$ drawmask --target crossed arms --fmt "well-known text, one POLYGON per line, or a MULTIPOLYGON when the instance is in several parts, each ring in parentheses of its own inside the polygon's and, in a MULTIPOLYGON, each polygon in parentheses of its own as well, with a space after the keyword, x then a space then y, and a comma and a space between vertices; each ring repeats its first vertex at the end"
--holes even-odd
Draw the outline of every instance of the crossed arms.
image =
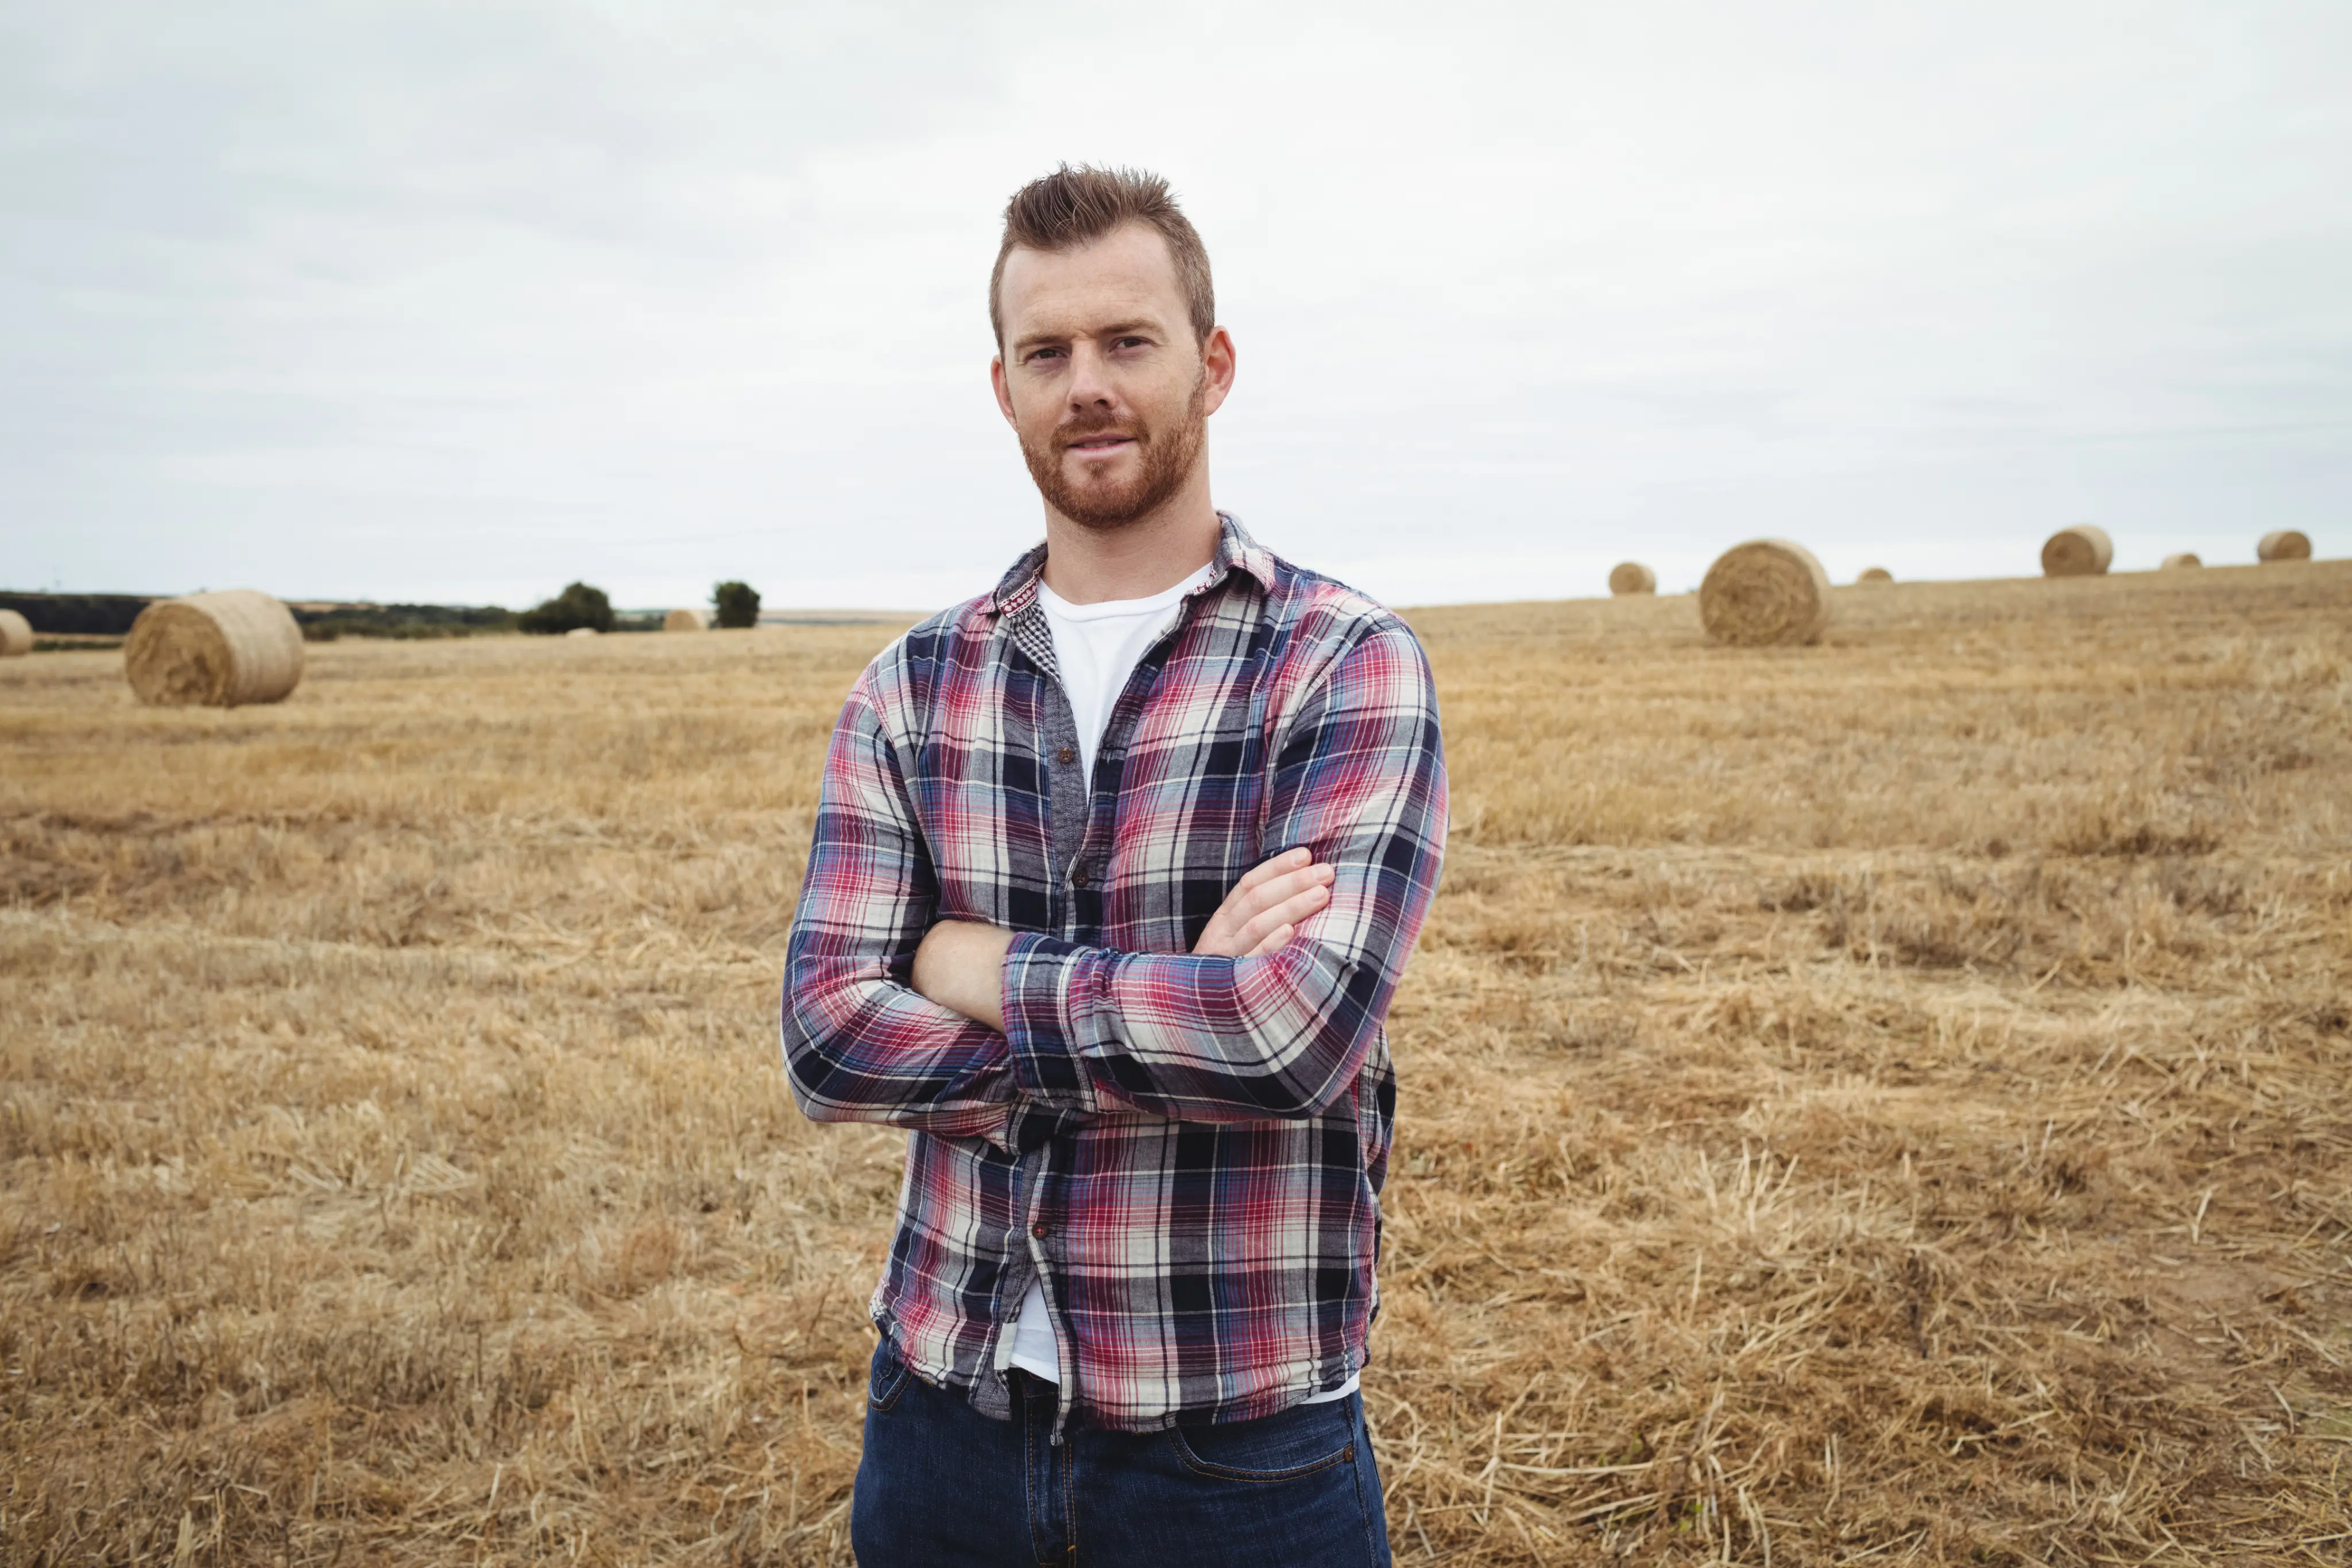
POLYGON ((1080 1119, 1112 1109, 1211 1123, 1315 1115, 1344 1095, 1377 1032, 1434 887, 1445 826, 1445 789, 1433 692, 1419 646, 1399 622, 1381 621, 1348 645, 1277 720, 1262 842, 1290 846, 1241 879, 1190 954, 1127 952, 939 916, 939 880, 905 771, 914 751, 893 742, 871 671, 852 695, 827 758, 810 868, 789 946, 782 1025, 784 1053, 796 1100, 814 1120, 878 1122, 1010 1145, 1024 1110, 1080 1119))

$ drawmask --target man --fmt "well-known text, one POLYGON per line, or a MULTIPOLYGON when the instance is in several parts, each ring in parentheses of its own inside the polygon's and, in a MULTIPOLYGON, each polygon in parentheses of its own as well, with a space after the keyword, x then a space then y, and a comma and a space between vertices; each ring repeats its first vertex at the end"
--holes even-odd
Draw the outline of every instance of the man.
POLYGON ((782 1035, 795 1098, 815 1120, 882 1122, 911 1130, 896 1236, 870 1310, 878 1330, 851 1527, 861 1563, 1387 1563, 1381 1496, 1360 1398, 1395 1088, 1381 1022, 1439 873, 1446 797, 1433 694, 1423 653, 1404 624, 1360 594, 1275 558, 1211 504, 1204 425, 1233 386, 1235 347, 1215 318, 1207 254, 1160 179, 1128 172, 1063 168, 1012 198, 992 287, 994 392, 1044 499, 1046 537, 988 594, 923 622, 873 662, 850 695, 828 754, 808 875, 790 944, 782 1035))

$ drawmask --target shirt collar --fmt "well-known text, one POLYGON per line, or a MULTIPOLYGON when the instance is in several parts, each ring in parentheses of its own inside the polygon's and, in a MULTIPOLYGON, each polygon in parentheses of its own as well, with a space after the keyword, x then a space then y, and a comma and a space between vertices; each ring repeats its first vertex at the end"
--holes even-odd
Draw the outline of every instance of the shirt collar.
MULTIPOLYGON (((1265 591, 1272 591, 1276 580, 1273 554, 1258 545, 1232 514, 1219 511, 1221 535, 1209 576, 1201 591, 1216 586, 1237 570, 1254 578, 1265 591)), ((1035 603, 1048 546, 1042 541, 1023 555, 1005 574, 990 596, 989 610, 1000 616, 1018 614, 1035 603)))

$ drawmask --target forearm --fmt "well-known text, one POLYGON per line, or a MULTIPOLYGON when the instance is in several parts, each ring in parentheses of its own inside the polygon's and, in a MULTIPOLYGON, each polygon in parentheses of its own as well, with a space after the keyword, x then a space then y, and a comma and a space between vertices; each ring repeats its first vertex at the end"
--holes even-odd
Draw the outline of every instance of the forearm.
POLYGON ((1380 1028, 1394 985, 1377 965, 1303 938, 1273 954, 1247 958, 1131 953, 1024 936, 1014 940, 1005 961, 1003 1003, 1013 1076, 1021 1092, 1042 1104, 1091 1113, 1108 1104, 1184 1120, 1223 1121, 1300 1118, 1325 1112, 1347 1092, 1380 1028))
POLYGON ((912 966, 915 988, 930 1002, 996 1031, 1012 1017, 1023 1045, 1007 1050, 1007 1068, 1024 1095, 1070 1115, 1097 1110, 1103 1092, 1131 1109, 1192 1120, 1249 1120, 1313 1114, 1342 1093, 1380 1019, 1349 1008, 1345 983, 1333 983, 1329 955, 1303 951, 1280 967, 1261 958, 1139 954, 1076 946, 973 922, 942 922, 927 934, 912 966))
POLYGON ((913 962, 914 987, 928 1000, 992 1030, 1004 1030, 1009 1017, 1019 1043, 1006 1048, 1007 1073, 1029 1097, 1067 1112, 1091 1113, 1105 1094, 1132 1109, 1193 1120, 1259 1119, 1315 1113, 1342 1092, 1380 1020, 1351 1007, 1328 955, 1303 950, 1281 966, 1264 958, 1137 954, 1066 944, 973 922, 942 922, 927 935, 913 962))
POLYGON ((930 1002, 1002 1036, 1004 1025, 1001 1002, 1003 960, 1015 934, 1003 928, 971 921, 943 921, 931 927, 916 951, 912 967, 913 988, 930 1002))
POLYGON ((814 1121, 878 1123, 952 1136, 975 1135, 1002 1143, 1018 1095, 1003 1035, 933 1004, 910 988, 879 976, 803 957, 791 964, 782 1019, 782 1044, 795 1103, 814 1121))

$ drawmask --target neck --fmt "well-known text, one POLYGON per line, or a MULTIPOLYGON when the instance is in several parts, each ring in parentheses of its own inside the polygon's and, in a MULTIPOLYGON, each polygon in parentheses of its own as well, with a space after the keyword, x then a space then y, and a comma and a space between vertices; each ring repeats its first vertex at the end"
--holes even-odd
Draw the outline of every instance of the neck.
POLYGON ((1043 573, 1045 583, 1067 602, 1081 604, 1148 597, 1175 586, 1213 559, 1222 528, 1210 498, 1206 460, 1197 464, 1183 486, 1159 507, 1126 524, 1108 528, 1093 528, 1070 519, 1049 504, 1045 508, 1047 556, 1043 573))

